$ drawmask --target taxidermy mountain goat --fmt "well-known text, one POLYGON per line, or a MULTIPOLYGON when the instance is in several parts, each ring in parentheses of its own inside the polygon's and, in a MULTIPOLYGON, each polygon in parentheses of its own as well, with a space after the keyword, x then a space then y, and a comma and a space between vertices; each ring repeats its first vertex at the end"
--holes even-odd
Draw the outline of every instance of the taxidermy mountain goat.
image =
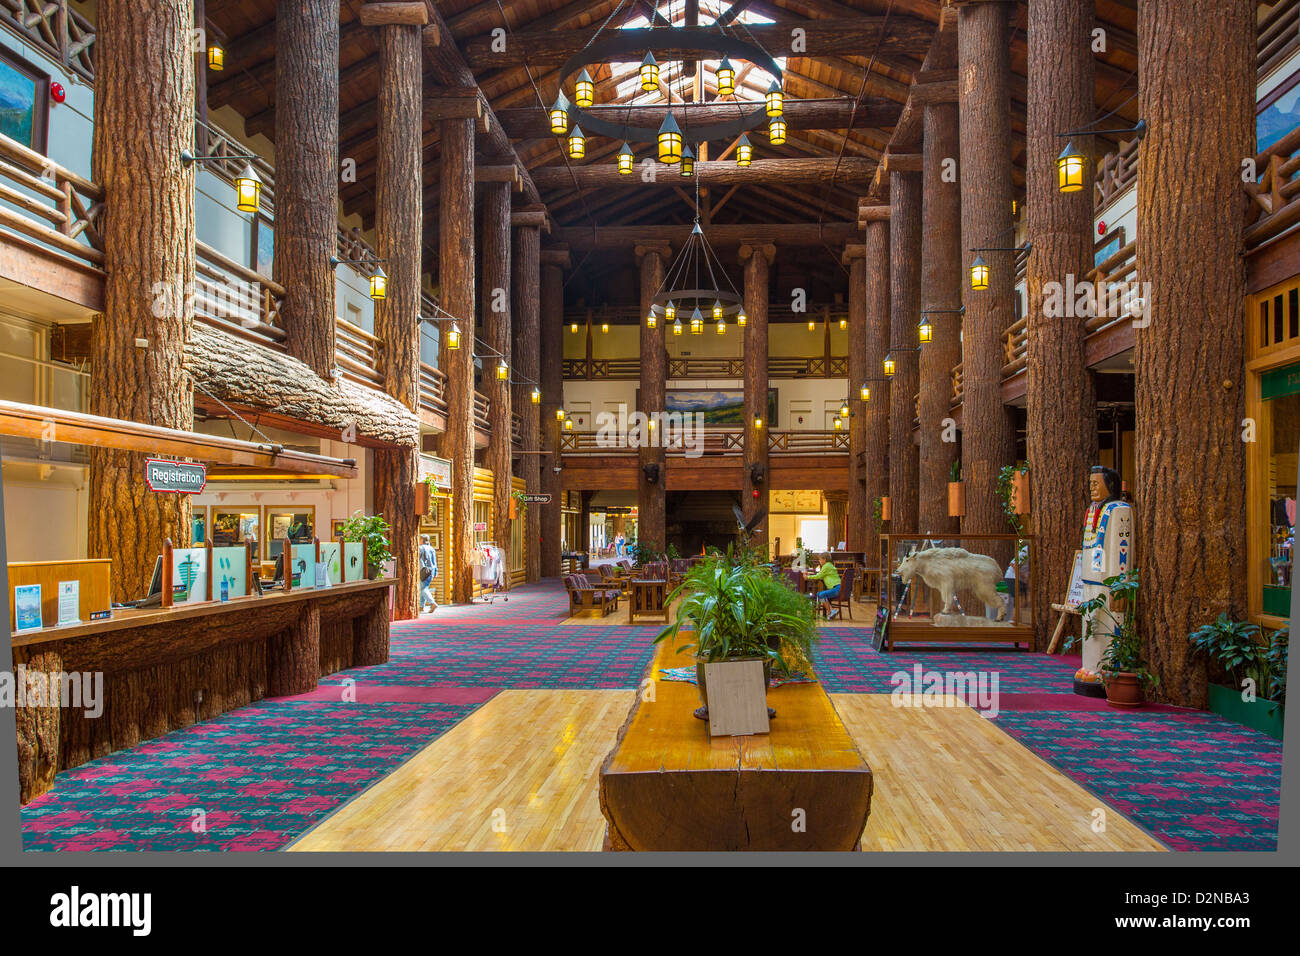
POLYGON ((1001 568, 991 557, 972 553, 962 548, 946 547, 923 550, 909 555, 900 562, 897 571, 904 582, 911 582, 914 575, 919 576, 926 585, 939 591, 942 599, 944 613, 954 612, 954 594, 959 589, 972 591, 989 607, 998 607, 997 621, 1004 620, 1007 607, 995 587, 1001 579, 1001 568))

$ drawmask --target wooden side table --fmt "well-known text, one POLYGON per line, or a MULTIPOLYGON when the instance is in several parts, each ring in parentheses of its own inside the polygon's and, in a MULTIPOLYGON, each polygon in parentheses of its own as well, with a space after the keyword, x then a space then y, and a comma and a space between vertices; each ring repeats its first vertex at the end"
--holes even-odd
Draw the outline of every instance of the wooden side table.
POLYGON ((636 623, 637 617, 646 618, 665 623, 669 622, 667 603, 668 581, 660 579, 631 579, 629 583, 628 610, 628 624, 636 623))

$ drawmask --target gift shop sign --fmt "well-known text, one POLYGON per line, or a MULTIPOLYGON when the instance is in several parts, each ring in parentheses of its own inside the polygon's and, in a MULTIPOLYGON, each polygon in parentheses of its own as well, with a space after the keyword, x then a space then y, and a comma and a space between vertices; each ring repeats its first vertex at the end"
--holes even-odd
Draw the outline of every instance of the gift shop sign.
POLYGON ((202 492, 206 484, 206 466, 200 463, 148 458, 145 463, 145 479, 150 491, 162 493, 172 493, 195 494, 202 492))

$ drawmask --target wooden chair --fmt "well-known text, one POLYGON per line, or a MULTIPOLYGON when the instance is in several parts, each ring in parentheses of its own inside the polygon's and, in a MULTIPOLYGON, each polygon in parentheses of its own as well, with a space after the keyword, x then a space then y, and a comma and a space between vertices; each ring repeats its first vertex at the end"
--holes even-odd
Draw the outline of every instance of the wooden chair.
POLYGON ((847 611, 847 618, 852 621, 853 588, 856 575, 856 568, 851 565, 841 572, 841 579, 839 596, 819 603, 827 608, 827 615, 829 619, 828 607, 834 607, 842 612, 847 611))
POLYGON ((621 590, 597 586, 593 586, 585 575, 570 575, 563 580, 570 599, 570 615, 585 610, 600 609, 603 616, 617 610, 621 590))

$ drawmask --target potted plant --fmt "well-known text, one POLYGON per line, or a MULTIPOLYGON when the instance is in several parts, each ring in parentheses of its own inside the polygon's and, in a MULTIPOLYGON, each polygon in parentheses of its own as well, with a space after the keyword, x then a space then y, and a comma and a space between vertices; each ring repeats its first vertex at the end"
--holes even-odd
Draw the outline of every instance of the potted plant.
POLYGON ((1084 639, 1092 639, 1096 612, 1121 605, 1123 616, 1120 633, 1114 636, 1102 656, 1100 666, 1108 703, 1113 707, 1134 708, 1142 706, 1144 687, 1158 685, 1158 677, 1150 671, 1144 658, 1136 621, 1136 604, 1139 587, 1138 569, 1134 568, 1103 580, 1107 591, 1079 605, 1079 610, 1087 623, 1084 639))
POLYGON ((873 512, 872 516, 875 529, 878 535, 883 531, 884 514, 883 505, 884 498, 876 497, 873 500, 873 512))
POLYGON ((675 620, 656 637, 656 643, 683 635, 693 638, 678 648, 678 652, 693 651, 702 705, 695 715, 707 720, 708 695, 704 664, 762 659, 766 686, 774 664, 779 673, 811 672, 813 647, 818 637, 815 614, 811 603, 759 561, 755 552, 729 547, 726 553, 707 556, 692 567, 670 597, 670 602, 679 600, 675 620))
POLYGON ((961 466, 959 460, 953 460, 950 470, 950 479, 948 485, 948 516, 953 517, 961 517, 965 515, 965 497, 964 482, 961 478, 961 466))
POLYGON ((1287 628, 1275 632, 1265 641, 1260 640, 1260 627, 1243 621, 1235 621, 1222 612, 1215 621, 1199 628, 1187 636, 1196 653, 1204 655, 1227 674, 1229 684, 1210 683, 1209 688, 1209 710, 1281 740, 1282 735, 1288 638, 1287 628))
POLYGON ((364 547, 367 579, 376 580, 382 576, 384 565, 393 558, 390 548, 390 526, 383 519, 381 515, 365 516, 360 510, 343 523, 343 537, 345 541, 362 543, 364 547))
POLYGON ((1012 531, 1018 536, 1023 536, 1025 528, 1020 516, 1029 512, 1029 489, 1028 480, 1029 466, 1022 462, 1016 465, 1005 466, 999 471, 997 487, 997 492, 1003 503, 1003 508, 1012 531))

